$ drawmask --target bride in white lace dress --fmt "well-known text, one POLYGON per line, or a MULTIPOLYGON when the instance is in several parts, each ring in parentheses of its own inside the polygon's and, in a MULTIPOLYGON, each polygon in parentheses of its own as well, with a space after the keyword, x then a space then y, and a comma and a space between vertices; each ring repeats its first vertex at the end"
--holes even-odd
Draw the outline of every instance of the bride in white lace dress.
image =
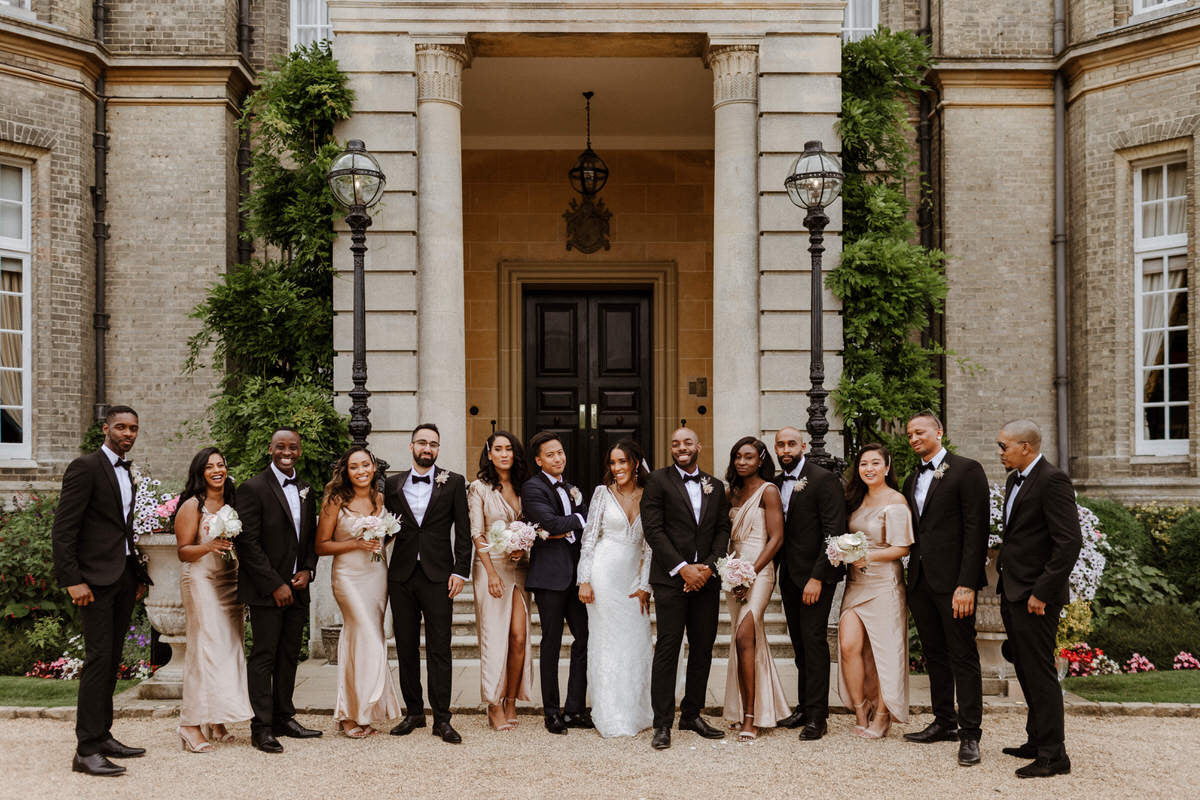
POLYGON ((621 440, 610 450, 608 468, 603 484, 596 489, 589 507, 578 570, 579 597, 588 607, 589 640, 587 677, 592 699, 592 718, 598 732, 605 737, 632 736, 651 726, 653 718, 650 699, 652 647, 649 611, 650 589, 649 583, 650 549, 644 539, 639 511, 643 480, 648 475, 639 446, 630 440, 621 440))

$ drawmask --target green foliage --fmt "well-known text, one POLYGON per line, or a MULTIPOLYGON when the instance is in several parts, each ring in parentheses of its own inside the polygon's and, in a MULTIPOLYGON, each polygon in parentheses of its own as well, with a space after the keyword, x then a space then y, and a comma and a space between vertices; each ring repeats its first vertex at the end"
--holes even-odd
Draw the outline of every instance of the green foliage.
POLYGON ((1175 656, 1182 650, 1194 653, 1200 652, 1200 622, 1193 607, 1167 603, 1128 606, 1124 612, 1110 617, 1092 633, 1089 644, 1100 649, 1122 664, 1135 652, 1147 657, 1160 669, 1169 669, 1175 656))
POLYGON ((1179 518, 1169 530, 1165 570, 1166 575, 1175 586, 1179 588, 1187 601, 1200 601, 1200 511, 1192 511, 1179 518))
POLYGON ((1091 603, 1085 600, 1078 600, 1067 604, 1056 631, 1056 646, 1062 648, 1076 642, 1085 641, 1093 628, 1093 612, 1091 603))
POLYGON ((1097 622, 1101 623, 1110 616, 1141 605, 1168 602, 1179 599, 1180 593, 1161 570, 1145 564, 1131 551, 1122 547, 1108 547, 1106 566, 1094 600, 1097 622))
POLYGON ((1135 555, 1144 564, 1154 564, 1157 560, 1154 556, 1154 547, 1143 523, 1125 506, 1119 502, 1108 498, 1091 498, 1080 495, 1078 502, 1096 514, 1110 547, 1135 555))
POLYGON ((905 185, 914 166, 907 119, 909 104, 924 87, 923 76, 933 62, 931 52, 922 39, 908 32, 894 33, 881 27, 873 36, 843 45, 843 115, 839 123, 844 173, 844 244, 840 265, 828 275, 827 286, 843 303, 843 374, 832 396, 834 408, 845 421, 851 452, 870 441, 883 441, 899 462, 896 470, 903 474, 913 457, 900 434, 911 413, 938 406, 941 383, 935 374, 935 358, 945 353, 939 346, 922 344, 917 334, 928 327, 930 312, 940 312, 947 288, 942 270, 945 254, 913 243, 916 235, 905 185))
MULTIPOLYGON (((0 706, 59 707, 67 707, 76 705, 80 682, 76 680, 50 680, 39 677, 23 677, 12 676, 0 671, 0 706)), ((117 681, 113 694, 117 695, 137 684, 138 680, 121 679, 117 681)))
POLYGON ((73 609, 66 596, 57 586, 53 574, 51 531, 58 499, 57 494, 31 492, 29 497, 18 497, 13 508, 0 512, 0 615, 5 621, 21 620, 41 614, 68 613, 73 609))
POLYGON ((39 648, 29 642, 26 636, 27 626, 15 624, 10 621, 0 621, 0 676, 11 675, 24 675, 42 655, 39 648))
POLYGON ((1170 531, 1177 521, 1187 513, 1197 510, 1197 506, 1184 504, 1168 505, 1161 505, 1155 502, 1136 504, 1129 507, 1130 511, 1144 527, 1149 539, 1150 550, 1145 556, 1147 563, 1151 563, 1160 568, 1165 567, 1170 539, 1170 531))
POLYGON ((80 444, 80 451, 85 454, 94 452, 102 446, 105 438, 102 427, 102 423, 94 421, 84 434, 80 444))

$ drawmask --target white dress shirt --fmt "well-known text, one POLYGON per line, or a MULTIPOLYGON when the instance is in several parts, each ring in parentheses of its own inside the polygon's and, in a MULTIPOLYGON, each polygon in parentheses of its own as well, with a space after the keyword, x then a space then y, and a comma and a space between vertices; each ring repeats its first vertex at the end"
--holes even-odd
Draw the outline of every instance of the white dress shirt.
POLYGON ((802 455, 799 461, 792 471, 785 471, 781 487, 781 498, 785 517, 788 511, 790 499, 792 495, 795 482, 799 480, 800 474, 805 464, 806 457, 802 455))
MULTIPOLYGON (((679 466, 674 466, 684 480, 684 485, 690 499, 695 519, 699 523, 702 500, 702 488, 699 482, 686 480, 699 474, 698 468, 689 473, 682 470, 679 466)), ((684 561, 680 563, 671 570, 669 574, 674 577, 688 562, 684 561)), ((693 554, 693 562, 698 561, 698 552, 693 554)))
MULTIPOLYGON (((917 505, 918 514, 922 514, 926 496, 934 478, 932 471, 928 470, 922 470, 918 472, 914 489, 914 499, 917 505)), ((938 451, 931 459, 923 460, 923 464, 932 463, 935 471, 945 459, 947 451, 940 447, 938 451)))
MULTIPOLYGON (((562 481, 561 477, 556 478, 543 470, 543 474, 546 478, 553 485, 557 484, 556 489, 559 497, 564 516, 574 516, 579 520, 581 524, 586 525, 586 519, 580 514, 572 512, 573 505, 568 492, 562 481)), ((565 538, 567 542, 572 544, 577 540, 574 531, 569 531, 565 538)))
POLYGON ((436 467, 432 466, 423 472, 414 464, 403 487, 404 494, 414 518, 419 525, 423 524, 423 519, 426 513, 433 490, 433 482, 436 472, 436 467), (414 483, 413 478, 429 476, 429 482, 414 483))
MULTIPOLYGON (((292 517, 297 540, 299 543, 300 531, 301 501, 297 484, 284 485, 285 481, 297 477, 294 468, 291 476, 285 474, 272 462, 270 466, 281 487, 288 504, 292 517)), ((292 575, 296 575, 298 564, 298 558, 293 565, 292 575)))
MULTIPOLYGON (((119 469, 115 468, 115 464, 120 457, 104 444, 101 448, 109 461, 114 467, 121 498, 123 517, 128 521, 133 497, 133 490, 130 470, 123 467, 119 469)), ((126 555, 131 555, 131 550, 127 539, 125 545, 126 555)))
MULTIPOLYGON (((1018 484, 1013 486, 1012 490, 1009 495, 1005 510, 1005 524, 1007 525, 1015 500, 1022 484, 1018 484)), ((1041 460, 1042 456, 1040 453, 1035 458, 1026 468, 1018 473, 1023 479, 1028 478, 1029 474, 1037 463, 1041 460)))

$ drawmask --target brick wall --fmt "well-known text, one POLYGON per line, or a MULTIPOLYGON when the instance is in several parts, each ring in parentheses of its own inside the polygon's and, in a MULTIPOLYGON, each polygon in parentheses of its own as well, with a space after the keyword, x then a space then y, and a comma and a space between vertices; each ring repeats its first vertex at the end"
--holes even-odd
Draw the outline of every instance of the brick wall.
POLYGON ((199 55, 233 53, 237 50, 236 28, 238 0, 115 0, 108 4, 108 21, 106 27, 106 44, 113 53, 138 53, 199 55))
POLYGON ((93 32, 93 0, 31 0, 30 9, 36 16, 39 22, 46 22, 64 29, 73 35, 91 39, 93 32))
POLYGON ((959 0, 939 0, 933 4, 932 12, 938 32, 936 53, 945 57, 1025 57, 1050 56, 1052 49, 1053 3, 1049 0, 1010 0, 1006 2, 963 2, 959 0))

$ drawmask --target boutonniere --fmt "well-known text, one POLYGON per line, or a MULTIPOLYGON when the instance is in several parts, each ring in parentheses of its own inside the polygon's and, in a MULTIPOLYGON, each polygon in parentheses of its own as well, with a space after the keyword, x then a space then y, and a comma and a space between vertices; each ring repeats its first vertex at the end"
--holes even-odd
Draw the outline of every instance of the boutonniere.
POLYGON ((306 486, 299 491, 299 496, 301 500, 306 499, 309 493, 311 487, 306 486))
POLYGON ((569 492, 573 504, 577 505, 581 504, 582 500, 582 495, 579 489, 575 486, 571 486, 569 492))
POLYGON ((713 489, 711 482, 708 476, 704 476, 701 480, 701 487, 704 494, 707 495, 711 493, 713 489))
POLYGON ((937 468, 933 470, 933 478, 938 479, 942 478, 946 474, 949 464, 944 460, 937 468))
POLYGON ((134 487, 136 487, 141 484, 144 478, 142 471, 137 464, 131 463, 129 467, 129 473, 131 482, 134 487))
POLYGON ((808 485, 808 477, 802 477, 794 482, 793 491, 792 489, 793 494, 801 493, 808 485))
POLYGON ((442 471, 437 473, 435 480, 436 484, 440 486, 444 485, 447 481, 449 477, 449 471, 442 471))

